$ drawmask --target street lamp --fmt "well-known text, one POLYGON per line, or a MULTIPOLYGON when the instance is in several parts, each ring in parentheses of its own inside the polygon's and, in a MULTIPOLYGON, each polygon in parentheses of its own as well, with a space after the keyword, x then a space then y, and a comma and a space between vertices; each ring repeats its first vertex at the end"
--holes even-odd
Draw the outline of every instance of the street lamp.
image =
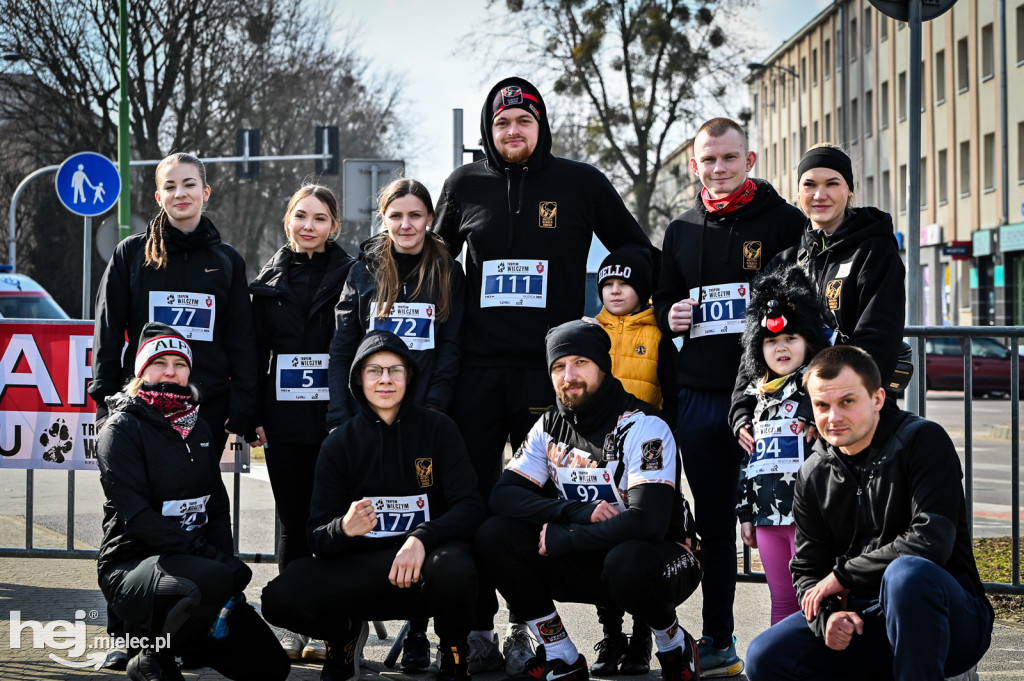
MULTIPOLYGON (((776 69, 789 74, 797 80, 798 93, 802 93, 803 89, 802 76, 793 68, 775 64, 767 64, 756 62, 751 62, 746 65, 751 71, 757 73, 769 69, 776 69)), ((803 154, 805 142, 803 135, 802 100, 802 94, 798 94, 798 122, 797 138, 799 142, 798 146, 801 147, 795 152, 798 154, 803 154)))

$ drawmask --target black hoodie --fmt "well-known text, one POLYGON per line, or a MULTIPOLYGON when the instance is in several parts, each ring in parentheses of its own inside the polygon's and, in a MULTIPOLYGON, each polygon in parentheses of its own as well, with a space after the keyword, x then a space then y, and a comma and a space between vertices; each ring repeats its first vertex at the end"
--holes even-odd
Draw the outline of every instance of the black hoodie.
MULTIPOLYGON (((537 147, 524 165, 506 162, 494 146, 491 130, 492 103, 498 90, 512 84, 537 89, 521 78, 505 78, 488 91, 481 113, 481 134, 487 158, 456 169, 445 182, 437 204, 436 230, 443 238, 456 258, 466 243, 467 307, 462 361, 468 365, 533 367, 544 366, 544 335, 549 328, 582 316, 584 309, 587 258, 593 234, 611 251, 630 243, 650 249, 656 263, 658 254, 607 178, 594 166, 551 155, 551 132, 543 103, 537 147), (547 277, 546 301, 543 307, 481 306, 484 262, 510 260, 529 261, 530 274, 547 277)), ((503 284, 519 283, 511 278, 503 284)))
MULTIPOLYGON (((799 209, 785 202, 768 182, 754 178, 757 189, 750 203, 731 213, 723 215, 708 212, 699 194, 693 206, 670 223, 665 234, 661 275, 654 297, 655 314, 660 328, 669 337, 680 336, 669 329, 668 316, 672 304, 690 297, 692 289, 713 285, 750 282, 777 253, 798 243, 805 218, 799 209)), ((736 379, 742 353, 739 333, 724 335, 708 335, 692 338, 687 333, 677 361, 679 386, 717 393, 731 393, 736 379)))
MULTIPOLYGON (((384 422, 368 404, 359 381, 363 362, 374 353, 386 351, 400 356, 408 368, 415 366, 415 361, 404 342, 388 331, 370 331, 359 345, 350 372, 350 390, 362 411, 330 433, 323 445, 317 461, 308 528, 310 548, 318 557, 329 557, 351 552, 365 552, 402 544, 408 535, 419 538, 427 551, 447 541, 469 541, 485 515, 474 472, 457 427, 447 416, 403 401, 396 418, 390 425, 384 422), (342 520, 353 502, 368 497, 405 497, 425 495, 431 519, 402 536, 382 537, 347 537, 342 528, 342 520)), ((414 372, 407 380, 407 394, 413 390, 416 377, 414 372)))
POLYGON ((163 229, 169 264, 160 269, 144 265, 145 247, 149 232, 131 236, 118 244, 104 274, 97 294, 93 354, 93 379, 88 390, 96 403, 98 419, 106 415, 105 398, 119 392, 127 379, 132 377, 138 340, 143 326, 150 321, 151 292, 195 293, 215 312, 211 340, 192 339, 183 331, 194 352, 191 380, 197 385, 205 402, 227 398, 229 403, 229 431, 242 434, 250 428, 256 407, 256 345, 244 261, 238 251, 223 241, 212 222, 204 215, 195 230, 187 234, 169 225, 163 229))
POLYGON ((870 354, 877 364, 884 384, 893 373, 902 343, 905 320, 905 267, 900 257, 890 214, 873 207, 854 208, 851 214, 830 237, 807 221, 800 244, 781 253, 772 265, 797 263, 804 268, 817 292, 828 321, 840 332, 839 342, 858 346, 870 354))

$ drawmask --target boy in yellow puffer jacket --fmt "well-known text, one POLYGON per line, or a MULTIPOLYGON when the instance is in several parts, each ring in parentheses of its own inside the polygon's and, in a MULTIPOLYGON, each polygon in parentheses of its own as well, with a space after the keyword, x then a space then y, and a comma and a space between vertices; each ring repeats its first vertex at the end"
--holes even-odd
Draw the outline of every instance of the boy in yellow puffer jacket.
MULTIPOLYGON (((596 320, 611 338, 612 375, 620 381, 628 392, 660 409, 664 420, 670 424, 676 424, 676 348, 669 338, 663 336, 656 323, 650 297, 652 292, 653 267, 650 252, 636 247, 623 247, 609 254, 600 265, 597 281, 603 306, 596 320)), ((634 618, 633 635, 627 638, 622 631, 623 610, 611 607, 598 607, 598 616, 603 628, 604 637, 597 645, 598 659, 591 667, 591 674, 596 677, 648 674, 651 654, 650 630, 634 618)))

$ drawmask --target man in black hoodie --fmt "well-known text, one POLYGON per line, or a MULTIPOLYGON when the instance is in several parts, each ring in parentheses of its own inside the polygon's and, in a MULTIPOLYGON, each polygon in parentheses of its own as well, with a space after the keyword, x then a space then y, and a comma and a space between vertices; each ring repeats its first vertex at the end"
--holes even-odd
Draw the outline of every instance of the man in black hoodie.
POLYGON ((797 477, 793 505, 796 522, 796 553, 790 565, 802 609, 755 638, 748 650, 750 681, 774 681, 802 679, 938 679, 962 674, 978 662, 990 644, 993 614, 977 570, 970 539, 960 463, 954 444, 941 426, 899 409, 885 396, 878 367, 865 350, 842 344, 822 351, 808 366, 804 379, 821 437, 797 477))
POLYGON ((701 577, 700 546, 687 502, 679 490, 678 454, 671 430, 654 407, 626 392, 620 381, 611 374, 610 338, 600 326, 577 319, 554 328, 547 334, 547 367, 559 400, 540 417, 496 484, 489 501, 493 513, 476 534, 476 549, 482 571, 493 579, 512 610, 520 614, 541 646, 519 677, 522 681, 540 680, 587 681, 588 667, 559 618, 552 599, 620 607, 653 629, 664 681, 698 680, 695 640, 678 624, 675 608, 691 595, 701 577))
MULTIPOLYGON (((436 225, 454 257, 466 246, 467 303, 461 371, 450 412, 465 439, 485 502, 500 473, 505 443, 519 447, 536 417, 554 402, 549 376, 543 371, 544 335, 548 329, 583 315, 587 257, 593 234, 611 251, 629 243, 649 249, 656 263, 658 254, 607 178, 592 165, 553 156, 551 132, 545 104, 536 87, 520 77, 502 79, 489 91, 482 108, 480 130, 487 158, 458 168, 447 178, 437 204, 436 225)), ((493 617, 498 607, 492 591, 483 595, 471 645, 474 672, 497 668, 502 658, 493 647, 493 617), (487 663, 478 662, 480 654, 487 654, 487 663)), ((525 659, 521 645, 508 671, 519 672, 525 659)))
POLYGON ((704 185, 692 208, 673 220, 666 230, 660 281, 654 296, 655 313, 662 331, 683 341, 677 360, 679 393, 677 411, 679 439, 686 476, 693 493, 698 526, 705 552, 706 571, 703 583, 703 635, 699 643, 702 675, 708 677, 738 675, 744 667, 735 652, 733 611, 736 577, 736 503, 741 450, 728 424, 728 412, 743 350, 738 340, 744 328, 744 316, 750 282, 775 254, 799 242, 805 218, 798 209, 787 204, 766 181, 746 177, 756 160, 741 126, 729 119, 716 118, 703 123, 694 140, 694 157, 690 159, 690 169, 704 185))
POLYGON ((413 388, 415 360, 404 342, 389 331, 370 331, 359 345, 350 373, 350 388, 362 412, 335 429, 324 442, 317 461, 308 532, 312 557, 298 558, 265 587, 261 601, 267 622, 326 641, 328 652, 321 681, 358 680, 361 649, 367 634, 366 620, 433 618, 440 641, 438 681, 468 681, 468 653, 466 641, 477 594, 476 569, 469 543, 484 514, 462 439, 452 421, 438 412, 404 402, 405 393, 413 388))

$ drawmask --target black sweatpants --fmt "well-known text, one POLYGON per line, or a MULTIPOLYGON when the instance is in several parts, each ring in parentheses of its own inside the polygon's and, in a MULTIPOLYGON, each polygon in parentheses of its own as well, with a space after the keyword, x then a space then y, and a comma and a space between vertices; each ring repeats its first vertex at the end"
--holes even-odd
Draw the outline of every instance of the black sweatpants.
POLYGON ((390 583, 388 577, 399 546, 369 552, 347 554, 331 558, 311 557, 297 559, 280 575, 268 583, 262 594, 262 611, 267 620, 276 626, 316 638, 335 641, 348 629, 350 621, 369 620, 403 620, 434 617, 436 631, 442 642, 464 642, 470 630, 470 621, 476 604, 477 570, 468 544, 452 542, 427 552, 419 584, 409 588, 400 588, 390 583))
POLYGON ((210 667, 229 679, 267 681, 284 680, 290 674, 290 663, 272 630, 248 603, 238 604, 228 618, 228 635, 223 639, 212 639, 206 634, 222 608, 232 596, 234 573, 220 562, 189 554, 174 554, 150 558, 127 565, 125 570, 115 569, 101 577, 101 584, 112 608, 125 622, 128 630, 149 637, 164 635, 163 623, 168 611, 175 604, 164 597, 156 598, 156 583, 162 575, 192 582, 199 590, 199 600, 190 611, 188 620, 170 638, 170 649, 201 665, 210 667))
POLYGON ((306 527, 308 520, 314 480, 314 473, 320 445, 280 442, 268 432, 268 445, 264 450, 278 517, 281 522, 280 540, 277 549, 279 571, 283 571, 291 561, 312 555, 308 545, 306 527))
POLYGON ((476 540, 477 557, 482 571, 495 583, 511 609, 524 620, 537 619, 555 611, 554 601, 584 603, 621 608, 654 629, 668 629, 676 620, 675 608, 693 593, 701 580, 702 569, 698 560, 679 544, 669 541, 626 541, 607 551, 594 551, 549 557, 537 553, 540 526, 504 516, 492 516, 479 529, 476 540))

